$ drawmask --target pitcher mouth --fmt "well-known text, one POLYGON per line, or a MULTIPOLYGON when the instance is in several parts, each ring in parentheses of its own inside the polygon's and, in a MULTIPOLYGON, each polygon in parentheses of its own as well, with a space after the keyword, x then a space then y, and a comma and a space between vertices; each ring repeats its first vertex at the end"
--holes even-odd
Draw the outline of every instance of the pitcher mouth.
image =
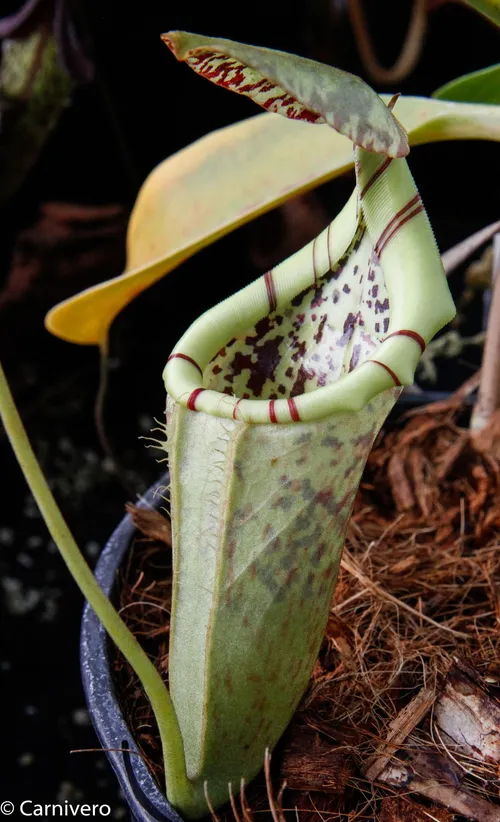
POLYGON ((343 210, 322 234, 290 258, 200 317, 188 330, 169 357, 163 374, 168 395, 189 410, 251 423, 295 423, 321 419, 333 412, 359 411, 378 393, 412 383, 417 363, 429 339, 455 314, 439 255, 428 219, 405 160, 384 158, 356 148, 357 186, 343 210))

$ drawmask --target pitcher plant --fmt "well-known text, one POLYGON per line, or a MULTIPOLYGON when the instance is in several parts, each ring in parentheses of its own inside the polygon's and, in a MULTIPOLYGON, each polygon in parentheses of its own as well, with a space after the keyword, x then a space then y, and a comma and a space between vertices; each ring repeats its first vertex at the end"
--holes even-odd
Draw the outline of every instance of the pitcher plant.
POLYGON ((311 122, 326 121, 355 141, 356 188, 344 209, 322 234, 295 255, 198 319, 178 343, 166 366, 168 456, 171 472, 174 561, 170 657, 170 689, 184 744, 189 780, 205 780, 216 801, 227 795, 227 784, 252 777, 262 768, 264 749, 273 747, 287 725, 307 685, 326 624, 348 521, 361 474, 375 437, 404 384, 412 383, 416 364, 429 339, 455 314, 432 231, 405 159, 406 141, 392 113, 365 86, 333 69, 264 50, 180 33, 163 38, 176 54, 206 78, 250 96, 266 108, 311 122), (347 95, 352 108, 341 105, 347 95))
MULTIPOLYGON (((175 32, 162 38, 180 60, 217 84, 250 96, 265 109, 313 124, 326 123, 354 143, 356 186, 344 209, 316 239, 281 264, 201 316, 183 336, 168 359, 164 373, 167 395, 167 448, 170 466, 173 546, 173 590, 169 658, 170 695, 154 667, 97 586, 58 512, 33 458, 4 380, 0 385, 0 398, 5 425, 49 526, 82 591, 142 681, 156 715, 163 748, 167 798, 185 817, 196 818, 221 805, 257 774, 289 722, 307 686, 327 620, 349 517, 365 462, 377 434, 404 386, 412 383, 418 359, 432 337, 454 316, 454 307, 430 224, 404 156, 408 153, 407 134, 391 110, 398 105, 395 97, 387 105, 357 77, 306 59, 222 40, 175 32)), ((78 297, 54 309, 48 321, 61 336, 71 337, 69 318, 74 322, 78 297)))

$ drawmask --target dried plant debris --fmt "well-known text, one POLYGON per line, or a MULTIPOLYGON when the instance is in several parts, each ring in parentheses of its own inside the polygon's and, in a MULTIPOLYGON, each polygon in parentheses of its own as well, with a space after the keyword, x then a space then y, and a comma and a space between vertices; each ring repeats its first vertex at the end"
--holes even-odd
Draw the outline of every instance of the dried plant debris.
POLYGON ((163 542, 169 546, 172 544, 172 533, 170 520, 156 510, 150 510, 145 508, 141 508, 131 503, 126 503, 126 512, 131 515, 134 526, 147 538, 163 542))
POLYGON ((384 798, 381 803, 381 811, 378 818, 380 822, 429 822, 429 820, 435 820, 435 822, 453 822, 455 816, 445 809, 432 806, 425 808, 406 797, 393 796, 384 798))
POLYGON ((288 789, 297 791, 320 792, 337 795, 342 797, 355 770, 353 759, 347 750, 334 744, 325 737, 307 725, 301 726, 297 725, 294 730, 284 741, 280 762, 279 774, 281 779, 285 781, 288 789))
MULTIPOLYGON (((464 398, 477 383, 477 376, 448 401, 418 409, 381 435, 367 464, 354 509, 331 613, 309 688, 285 736, 274 753, 271 771, 274 788, 263 774, 218 815, 221 821, 288 819, 303 822, 338 820, 377 820, 381 822, 447 822, 470 819, 480 822, 500 822, 500 448, 500 424, 495 418, 480 437, 464 428, 464 398)), ((120 608, 123 616, 168 680, 168 644, 171 573, 168 526, 147 516, 143 537, 136 541, 120 584, 120 608)), ((162 775, 156 730, 148 705, 132 673, 118 656, 115 665, 120 699, 139 746, 161 785, 162 775)))
MULTIPOLYGON (((498 765, 500 761, 500 703, 490 695, 474 669, 462 660, 455 659, 435 699, 430 689, 423 689, 398 715, 389 725, 391 730, 379 752, 365 771, 367 779, 417 793, 450 808, 468 818, 486 822, 500 819, 500 805, 493 805, 488 798, 488 786, 498 784, 498 765), (433 703, 433 711, 427 723, 434 745, 429 748, 418 735, 413 741, 410 734, 433 703), (484 797, 473 789, 478 780, 484 783, 484 797), (401 744, 406 740, 404 751, 401 744)), ((492 790, 492 798, 499 793, 492 790)))

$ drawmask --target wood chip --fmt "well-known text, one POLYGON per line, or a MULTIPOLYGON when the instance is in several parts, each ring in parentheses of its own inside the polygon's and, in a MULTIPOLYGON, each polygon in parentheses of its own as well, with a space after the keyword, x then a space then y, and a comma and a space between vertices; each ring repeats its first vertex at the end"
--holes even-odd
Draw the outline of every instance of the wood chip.
POLYGON ((446 757, 424 751, 417 751, 409 753, 405 760, 393 760, 378 777, 378 781, 405 792, 415 792, 457 813, 477 822, 500 822, 500 805, 487 801, 480 796, 469 792, 460 787, 460 770, 446 757))
POLYGON ((388 763, 411 732, 419 723, 433 704, 435 697, 434 689, 424 687, 389 725, 389 732, 383 744, 379 749, 374 757, 370 759, 364 772, 369 781, 376 781, 388 763))
POLYGON ((456 659, 446 678, 444 689, 436 702, 434 714, 435 723, 448 739, 454 741, 453 752, 456 757, 465 754, 478 761, 500 764, 500 702, 491 696, 474 669, 462 660, 456 659))
POLYGON ((149 539, 162 541, 170 547, 172 544, 172 538, 171 525, 170 521, 159 512, 139 507, 131 503, 127 503, 125 507, 128 514, 130 514, 133 522, 135 526, 143 535, 149 539))

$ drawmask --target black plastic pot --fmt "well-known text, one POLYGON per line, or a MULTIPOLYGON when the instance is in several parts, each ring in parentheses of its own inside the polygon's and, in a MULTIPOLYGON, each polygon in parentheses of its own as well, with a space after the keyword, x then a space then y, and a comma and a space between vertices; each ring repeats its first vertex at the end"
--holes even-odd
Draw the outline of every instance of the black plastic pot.
MULTIPOLYGON (((176 812, 161 793, 141 757, 132 751, 137 751, 137 746, 126 724, 116 699, 110 667, 108 637, 93 611, 86 605, 83 616, 81 635, 80 656, 83 685, 90 716, 100 742, 115 772, 131 812, 132 822, 183 822, 176 812)), ((118 570, 136 532, 128 514, 116 528, 101 554, 95 572, 98 581, 106 595, 112 596, 118 570)), ((154 496, 155 488, 166 483, 165 477, 152 487, 139 503, 139 507, 158 507, 162 500, 159 496, 154 496)))

